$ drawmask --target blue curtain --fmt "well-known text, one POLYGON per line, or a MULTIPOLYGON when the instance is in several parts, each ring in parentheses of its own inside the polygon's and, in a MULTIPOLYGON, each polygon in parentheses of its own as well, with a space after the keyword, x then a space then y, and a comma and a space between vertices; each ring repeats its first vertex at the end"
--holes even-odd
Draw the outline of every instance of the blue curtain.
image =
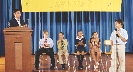
MULTIPOLYGON (((53 48, 55 53, 57 53, 57 51, 56 42, 58 38, 58 34, 60 31, 64 32, 65 36, 65 38, 67 38, 69 43, 68 47, 69 53, 71 53, 72 54, 75 50, 75 46, 74 46, 76 35, 77 37, 77 32, 78 30, 82 30, 87 41, 86 42, 87 44, 86 51, 89 51, 88 45, 88 41, 91 36, 91 33, 95 31, 97 31, 101 40, 102 43, 101 48, 101 49, 104 53, 104 43, 103 45, 104 40, 109 39, 111 33, 114 29, 114 21, 119 18, 123 19, 124 21, 124 27, 127 31, 129 36, 128 42, 126 45, 126 52, 133 52, 133 27, 133 13, 133 0, 122 0, 121 8, 121 12, 81 12, 83 11, 79 12, 23 12, 21 17, 28 25, 33 31, 32 38, 32 53, 34 54, 36 50, 40 49, 38 47, 39 39, 43 37, 42 34, 43 30, 48 30, 49 33, 54 42, 54 46, 53 48)), ((4 40, 3 29, 6 28, 7 28, 8 22, 10 20, 13 18, 13 14, 12 13, 13 9, 17 8, 22 9, 21 6, 21 0, 0 0, 0 54, 4 54, 4 40)))

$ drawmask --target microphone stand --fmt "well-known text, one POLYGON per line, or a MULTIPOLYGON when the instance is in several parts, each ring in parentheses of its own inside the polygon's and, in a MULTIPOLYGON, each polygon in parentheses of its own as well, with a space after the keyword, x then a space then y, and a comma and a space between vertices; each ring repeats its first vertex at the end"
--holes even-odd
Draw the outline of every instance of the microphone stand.
POLYGON ((116 53, 115 57, 116 59, 116 63, 115 61, 116 65, 116 66, 118 70, 118 61, 119 63, 118 58, 118 43, 117 45, 118 42, 117 41, 118 35, 116 35, 116 53))
MULTIPOLYGON (((115 59, 116 57, 116 62, 115 62, 117 66, 116 66, 118 70, 118 61, 119 63, 118 58, 118 45, 117 47, 118 43, 117 45, 118 41, 117 43, 117 38, 119 38, 118 34, 116 34, 116 47, 115 52, 116 50, 115 54, 116 52, 115 59)), ((114 30, 117 31, 117 29, 114 30)))

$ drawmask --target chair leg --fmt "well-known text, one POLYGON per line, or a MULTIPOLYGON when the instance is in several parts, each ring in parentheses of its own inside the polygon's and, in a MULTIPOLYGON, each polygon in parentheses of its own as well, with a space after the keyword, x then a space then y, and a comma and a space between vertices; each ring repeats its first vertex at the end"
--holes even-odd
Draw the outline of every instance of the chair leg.
POLYGON ((106 72, 108 69, 107 70, 108 65, 108 55, 106 55, 106 72))
POLYGON ((56 64, 55 68, 58 70, 59 59, 57 54, 56 60, 56 64))
POLYGON ((39 68, 41 68, 44 64, 44 55, 40 55, 39 62, 39 68))
POLYGON ((105 54, 105 62, 104 71, 106 72, 107 70, 107 65, 108 55, 105 54))
POLYGON ((74 61, 73 70, 75 68, 76 71, 77 65, 76 66, 77 58, 76 53, 74 57, 74 61))
POLYGON ((68 58, 67 65, 67 66, 69 70, 71 66, 70 65, 69 56, 68 58))
POLYGON ((75 61, 76 56, 75 54, 74 59, 74 63, 73 68, 74 70, 75 64, 76 59, 75 61))
MULTIPOLYGON (((66 64, 69 70, 71 66, 70 65, 69 57, 68 55, 68 60, 64 62, 68 62, 66 64)), ((65 58, 65 60, 66 60, 66 59, 65 58)))
POLYGON ((102 72, 105 72, 106 66, 106 53, 103 61, 102 56, 101 57, 101 61, 100 59, 101 62, 101 66, 102 64, 101 68, 102 66, 102 72), (105 64, 105 65, 104 66, 104 64, 105 64))
POLYGON ((85 65, 86 71, 88 69, 88 65, 87 60, 85 55, 84 54, 85 65))
POLYGON ((89 63, 88 68, 91 68, 92 59, 90 54, 89 59, 90 65, 89 63))
MULTIPOLYGON (((102 56, 100 58, 100 62, 102 66, 99 66, 103 68, 101 69, 104 69, 104 67, 103 63, 102 56)), ((103 70, 102 71, 103 72, 103 70)))
POLYGON ((44 56, 40 55, 39 62, 39 68, 43 63, 43 57, 44 56))

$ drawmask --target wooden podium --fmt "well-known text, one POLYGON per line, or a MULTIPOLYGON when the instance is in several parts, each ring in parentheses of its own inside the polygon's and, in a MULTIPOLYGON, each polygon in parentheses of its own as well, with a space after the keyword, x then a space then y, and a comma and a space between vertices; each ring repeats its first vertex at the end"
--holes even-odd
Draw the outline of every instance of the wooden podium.
POLYGON ((31 38, 32 30, 30 28, 22 27, 14 27, 10 28, 6 28, 3 30, 5 39, 5 72, 32 72, 32 68, 31 57, 31 38))

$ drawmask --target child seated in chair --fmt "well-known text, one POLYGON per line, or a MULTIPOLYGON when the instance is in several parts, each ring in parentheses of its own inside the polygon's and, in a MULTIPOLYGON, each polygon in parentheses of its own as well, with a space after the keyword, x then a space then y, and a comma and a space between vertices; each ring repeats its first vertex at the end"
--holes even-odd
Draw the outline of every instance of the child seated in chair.
POLYGON ((49 34, 47 30, 44 30, 43 32, 44 38, 40 39, 39 43, 40 49, 36 51, 35 58, 35 66, 36 70, 39 70, 39 65, 40 61, 39 63, 39 58, 42 53, 45 53, 50 56, 51 60, 52 67, 51 65, 50 69, 54 69, 55 65, 55 61, 54 57, 53 46, 54 45, 53 41, 49 36, 49 34))
POLYGON ((78 35, 75 41, 76 51, 79 64, 78 69, 83 69, 82 61, 83 61, 85 51, 86 41, 86 40, 83 36, 83 34, 81 30, 79 30, 78 33, 78 35))
POLYGON ((101 42, 99 37, 98 39, 98 33, 97 32, 93 32, 92 34, 92 38, 90 38, 89 43, 90 52, 95 63, 94 68, 98 68, 99 63, 98 63, 100 60, 101 53, 100 46, 101 42), (96 52, 96 56, 95 54, 96 52))
POLYGON ((68 44, 67 39, 64 39, 64 34, 65 33, 61 32, 59 34, 59 40, 57 41, 58 53, 59 58, 59 62, 62 66, 62 69, 65 69, 65 65, 67 64, 68 60, 69 52, 68 54, 67 46, 68 44), (63 63, 62 57, 63 53, 65 56, 65 63, 63 63))

